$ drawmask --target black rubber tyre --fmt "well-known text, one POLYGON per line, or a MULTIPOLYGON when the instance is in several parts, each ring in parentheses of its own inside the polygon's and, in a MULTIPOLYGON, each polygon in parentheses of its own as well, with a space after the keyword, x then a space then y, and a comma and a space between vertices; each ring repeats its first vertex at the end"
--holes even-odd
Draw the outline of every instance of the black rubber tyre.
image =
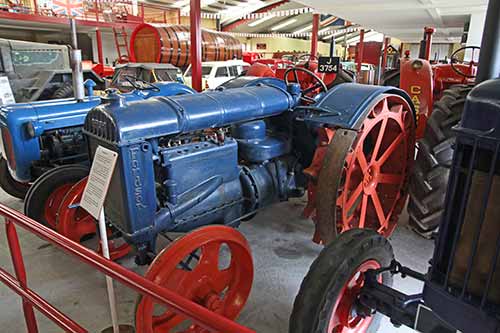
POLYGON ((54 92, 51 98, 54 99, 60 99, 73 97, 74 93, 72 83, 71 81, 66 81, 54 92))
POLYGON ((400 87, 400 70, 398 69, 392 69, 387 71, 383 74, 383 75, 381 79, 381 85, 386 86, 400 87))
POLYGON ((57 188, 66 184, 73 184, 89 175, 89 167, 82 165, 75 164, 57 167, 46 172, 35 181, 27 193, 24 205, 24 214, 33 219, 47 226, 51 225, 46 221, 44 211, 47 200, 52 192, 57 188))
MULTIPOLYGON (((343 233, 335 240, 325 247, 313 263, 302 283, 298 294, 295 299, 292 313, 290 319, 289 333, 327 333, 330 316, 341 292, 344 287, 354 274, 357 267, 370 260, 376 260, 382 268, 389 266, 394 257, 393 250, 387 239, 372 230, 366 229, 352 229, 343 233)), ((366 332, 376 332, 379 326, 382 315, 377 312, 366 332)), ((382 281, 385 285, 392 286, 392 275, 387 272, 382 274, 382 281)))
POLYGON ((418 152, 409 187, 410 198, 408 206, 408 211, 410 218, 410 227, 419 234, 427 238, 431 238, 438 228, 444 209, 444 204, 454 147, 455 135, 451 128, 460 122, 464 108, 466 95, 472 90, 473 85, 454 85, 443 93, 442 99, 434 103, 433 112, 428 120, 424 136, 418 143, 418 152))
POLYGON ((15 180, 10 173, 7 165, 7 161, 3 158, 0 158, 0 187, 6 192, 10 195, 20 199, 24 199, 30 187, 30 185, 26 183, 22 183, 15 180))

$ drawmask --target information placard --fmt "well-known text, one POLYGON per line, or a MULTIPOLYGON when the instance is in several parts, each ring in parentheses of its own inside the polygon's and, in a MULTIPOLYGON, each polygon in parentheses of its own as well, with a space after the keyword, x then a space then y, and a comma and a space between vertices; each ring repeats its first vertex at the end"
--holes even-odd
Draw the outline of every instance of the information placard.
POLYGON ((86 186, 82 198, 80 206, 95 218, 98 219, 106 197, 115 165, 117 160, 118 154, 111 150, 101 146, 98 146, 94 158, 86 186))
POLYGON ((4 76, 0 76, 0 105, 5 105, 12 104, 16 103, 9 81, 8 77, 4 76))

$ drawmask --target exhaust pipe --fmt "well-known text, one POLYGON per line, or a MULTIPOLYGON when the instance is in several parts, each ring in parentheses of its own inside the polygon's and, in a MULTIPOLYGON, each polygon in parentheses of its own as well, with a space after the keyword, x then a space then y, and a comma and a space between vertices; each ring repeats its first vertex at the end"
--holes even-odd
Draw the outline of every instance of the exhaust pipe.
POLYGON ((73 86, 74 96, 77 101, 83 101, 85 95, 83 75, 82 60, 82 56, 81 51, 78 47, 77 38, 76 28, 76 24, 75 19, 71 19, 70 22, 71 32, 72 48, 70 53, 72 72, 73 86))
POLYGON ((491 79, 499 77, 500 73, 500 0, 489 0, 484 27, 479 60, 478 70, 475 82, 478 83, 491 79))

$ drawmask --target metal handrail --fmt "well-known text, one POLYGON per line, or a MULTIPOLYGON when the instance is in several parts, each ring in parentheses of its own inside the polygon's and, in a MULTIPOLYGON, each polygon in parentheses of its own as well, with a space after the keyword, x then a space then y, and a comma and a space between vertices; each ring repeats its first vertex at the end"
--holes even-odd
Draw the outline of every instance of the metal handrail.
POLYGON ((29 333, 34 333, 38 332, 33 310, 33 306, 68 333, 86 333, 87 331, 27 287, 26 273, 16 230, 14 224, 18 225, 29 232, 61 249, 65 252, 76 257, 81 261, 146 297, 150 297, 157 303, 168 306, 171 310, 192 320, 197 324, 208 330, 224 333, 254 333, 256 332, 185 298, 170 290, 158 285, 138 274, 127 269, 112 261, 107 259, 35 221, 15 210, 0 204, 0 215, 5 218, 7 238, 17 279, 4 270, 0 268, 0 280, 15 292, 23 298, 23 307, 25 318, 29 333))

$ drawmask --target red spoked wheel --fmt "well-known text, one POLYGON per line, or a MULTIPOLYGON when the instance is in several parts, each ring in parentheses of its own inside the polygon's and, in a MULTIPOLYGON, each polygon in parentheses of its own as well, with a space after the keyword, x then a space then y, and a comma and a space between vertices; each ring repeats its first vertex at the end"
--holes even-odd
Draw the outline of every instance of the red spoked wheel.
POLYGON ((409 178, 415 154, 415 123, 411 108, 407 101, 399 95, 381 94, 359 121, 359 131, 339 129, 335 130, 321 129, 329 132, 331 139, 327 145, 318 147, 312 166, 306 172, 319 174, 310 189, 312 201, 307 205, 316 209, 311 215, 316 223, 318 236, 324 244, 332 241, 337 235, 353 228, 370 228, 387 237, 393 232, 407 197, 409 178))
POLYGON ((415 142, 412 125, 413 121, 410 107, 401 97, 386 95, 376 104, 365 119, 352 151, 348 153, 344 175, 344 185, 337 200, 337 205, 342 222, 339 226, 341 232, 356 227, 373 229, 385 236, 390 236, 397 224, 397 220, 405 202, 410 169, 413 162, 415 142))
MULTIPOLYGON (((205 307, 230 319, 235 319, 242 309, 249 295, 253 279, 253 263, 249 245, 243 236, 235 229, 223 226, 207 226, 196 230, 173 242, 156 257, 146 274, 146 278, 187 298, 205 307)), ((195 324, 189 319, 169 309, 156 304, 149 298, 140 297, 137 303, 135 321, 136 333, 159 333, 182 332, 186 333, 205 332, 207 331, 195 324)))
MULTIPOLYGON (((79 242, 83 239, 96 233, 97 229, 96 220, 79 205, 81 201, 84 190, 87 183, 88 177, 86 177, 74 185, 68 190, 60 204, 57 216, 56 231, 75 242, 79 242)), ((131 251, 131 247, 128 244, 124 243, 118 246, 116 245, 114 240, 109 240, 110 259, 116 260, 125 256, 131 251)), ((98 252, 101 253, 101 245, 99 244, 98 252)), ((111 233, 108 229, 108 235, 111 233)))
MULTIPOLYGON (((379 262, 372 259, 364 262, 354 270, 354 274, 349 279, 340 292, 338 297, 332 309, 329 319, 328 328, 327 332, 336 333, 362 333, 367 331, 371 324, 374 316, 363 316, 359 315, 353 310, 356 306, 356 303, 361 290, 364 284, 364 273, 370 269, 378 269, 381 267, 379 262)), ((380 276, 379 282, 382 282, 382 277, 380 276)))

